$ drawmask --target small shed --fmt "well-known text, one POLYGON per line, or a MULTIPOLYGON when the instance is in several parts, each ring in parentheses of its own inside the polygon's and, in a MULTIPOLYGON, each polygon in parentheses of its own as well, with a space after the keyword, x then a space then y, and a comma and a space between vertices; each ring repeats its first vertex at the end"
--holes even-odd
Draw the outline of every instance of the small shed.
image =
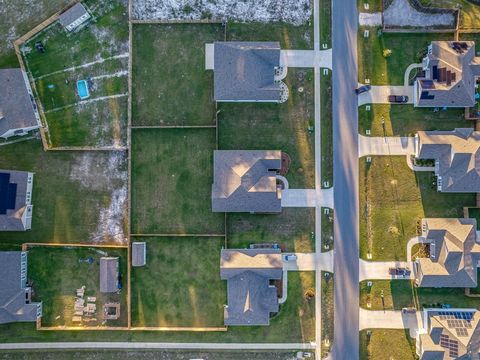
POLYGON ((100 293, 113 293, 118 291, 119 264, 119 257, 100 257, 100 293))
POLYGON ((92 17, 90 15, 86 9, 81 3, 77 3, 62 13, 59 17, 59 21, 64 28, 68 31, 73 31, 86 21, 92 17))
POLYGON ((133 242, 132 245, 132 266, 137 267, 145 266, 146 262, 146 243, 144 242, 133 242))

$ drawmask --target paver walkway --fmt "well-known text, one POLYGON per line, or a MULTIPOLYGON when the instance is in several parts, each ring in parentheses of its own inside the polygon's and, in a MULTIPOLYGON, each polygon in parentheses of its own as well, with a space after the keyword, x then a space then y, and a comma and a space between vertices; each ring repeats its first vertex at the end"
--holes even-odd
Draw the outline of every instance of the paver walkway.
POLYGON ((318 268, 322 271, 333 271, 333 251, 321 253, 283 253, 283 269, 287 271, 314 271, 318 268), (285 255, 291 255, 296 255, 297 259, 287 261, 285 255))
POLYGON ((280 61, 281 66, 291 67, 310 68, 317 67, 332 68, 332 53, 331 48, 327 50, 318 51, 312 50, 281 50, 280 61))
POLYGON ((408 155, 415 154, 415 137, 370 137, 359 135, 359 157, 370 155, 408 155))
POLYGON ((360 308, 359 313, 359 326, 360 330, 367 329, 383 328, 384 329, 409 329, 410 337, 415 338, 417 330, 422 323, 422 314, 419 310, 415 313, 402 313, 402 311, 373 311, 360 308))
POLYGON ((393 276, 389 274, 389 268, 396 267, 407 267, 411 270, 413 270, 412 262, 400 261, 376 262, 372 261, 368 261, 360 259, 359 264, 359 281, 368 280, 380 280, 403 279, 414 279, 413 271, 411 273, 409 278, 406 278, 398 276, 393 276))
POLYGON ((316 206, 333 208, 333 187, 328 189, 283 189, 282 194, 281 203, 282 207, 316 207, 316 206))
MULTIPOLYGON (((358 96, 358 106, 375 103, 382 104, 389 104, 388 97, 390 95, 405 95, 409 97, 407 104, 413 104, 413 86, 372 86, 370 90, 359 95, 358 96)), ((360 86, 364 84, 359 84, 360 86)), ((400 104, 397 106, 401 106, 400 104)))

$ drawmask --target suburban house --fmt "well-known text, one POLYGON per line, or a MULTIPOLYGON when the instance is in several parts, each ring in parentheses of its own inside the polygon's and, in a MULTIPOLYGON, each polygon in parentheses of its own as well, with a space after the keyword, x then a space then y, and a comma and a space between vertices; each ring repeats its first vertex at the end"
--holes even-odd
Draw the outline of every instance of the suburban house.
POLYGON ((40 128, 40 118, 27 75, 20 69, 0 69, 0 137, 5 138, 24 135, 33 130, 40 128))
POLYGON ((414 264, 414 271, 416 284, 421 287, 457 287, 464 288, 477 286, 477 264, 480 259, 480 245, 477 241, 476 223, 476 219, 464 218, 451 219, 445 218, 428 218, 422 220, 422 234, 429 245, 429 258, 417 258, 414 264))
POLYGON ((206 44, 206 68, 214 71, 214 100, 220 102, 281 102, 284 85, 281 81, 276 81, 275 76, 276 71, 280 66, 280 42, 216 42, 212 44, 206 44))
POLYGON ((220 268, 220 275, 222 280, 227 280, 227 299, 228 305, 225 306, 224 315, 224 324, 228 326, 235 325, 269 325, 270 314, 278 312, 279 306, 277 290, 276 286, 270 284, 271 280, 281 280, 283 272, 281 251, 274 249, 252 249, 238 250, 222 249, 221 253, 220 268))
POLYGON ((23 231, 31 229, 33 206, 31 203, 32 196, 33 178, 34 174, 29 172, 8 170, 0 170, 0 231, 23 231))
POLYGON ((281 203, 280 190, 277 189, 276 176, 282 165, 281 156, 281 151, 245 150, 216 150, 214 154, 214 182, 212 186, 212 208, 214 212, 239 212, 262 213, 276 213, 281 212, 281 203))
POLYGON ((15 322, 31 322, 35 321, 42 316, 42 303, 31 302, 31 297, 32 291, 27 282, 27 252, 23 251, 1 251, 0 256, 0 324, 15 322))
POLYGON ((443 192, 468 193, 476 193, 480 192, 480 132, 475 131, 471 128, 460 128, 452 131, 419 131, 416 137, 416 157, 419 159, 430 159, 435 160, 435 174, 437 178, 437 190, 443 192))
POLYGON ((480 312, 475 309, 450 309, 446 310, 438 309, 424 309, 422 320, 423 323, 417 332, 416 347, 417 354, 421 360, 433 360, 442 359, 446 360, 455 359, 479 359, 480 345, 480 312))
POLYGON ((113 293, 119 290, 119 257, 100 257, 100 293, 113 293))
POLYGON ((76 3, 76 4, 65 11, 59 16, 59 22, 66 30, 70 32, 76 30, 80 25, 84 23, 92 17, 90 15, 84 6, 80 3, 76 3))
POLYGON ((144 242, 132 242, 132 266, 137 267, 145 266, 146 262, 146 243, 144 242))
POLYGON ((425 75, 416 79, 414 85, 414 106, 419 107, 470 107, 475 105, 475 87, 476 77, 480 75, 480 57, 475 57, 475 42, 471 41, 434 41, 429 45, 427 55, 423 60, 422 64, 425 75))

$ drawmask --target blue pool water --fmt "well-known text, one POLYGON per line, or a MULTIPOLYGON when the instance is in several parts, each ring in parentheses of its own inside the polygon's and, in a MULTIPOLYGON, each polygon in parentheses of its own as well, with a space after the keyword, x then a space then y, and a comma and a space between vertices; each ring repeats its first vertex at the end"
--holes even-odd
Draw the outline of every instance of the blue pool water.
POLYGON ((87 99, 89 96, 89 92, 87 84, 88 83, 84 80, 80 80, 78 81, 77 82, 77 91, 80 98, 81 99, 87 99))

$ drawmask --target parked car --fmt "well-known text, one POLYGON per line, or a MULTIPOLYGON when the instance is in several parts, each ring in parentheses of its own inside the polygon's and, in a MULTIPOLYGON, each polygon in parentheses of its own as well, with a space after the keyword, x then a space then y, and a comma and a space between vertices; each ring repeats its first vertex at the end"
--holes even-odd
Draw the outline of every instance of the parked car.
POLYGON ((416 311, 417 311, 415 307, 405 307, 403 308, 402 309, 402 313, 416 313, 416 311))
POLYGON ((408 96, 393 95, 389 95, 391 96, 388 96, 388 101, 391 103, 407 103, 409 99, 408 96))
POLYGON ((293 261, 297 260, 297 256, 293 254, 288 254, 290 255, 285 255, 285 261, 293 261))
POLYGON ((355 92, 358 96, 360 94, 368 91, 371 90, 371 85, 365 85, 361 86, 356 89, 355 88, 355 92))
POLYGON ((401 276, 405 277, 410 275, 411 274, 411 270, 408 268, 398 267, 394 267, 396 268, 389 268, 389 274, 395 276, 401 276))

